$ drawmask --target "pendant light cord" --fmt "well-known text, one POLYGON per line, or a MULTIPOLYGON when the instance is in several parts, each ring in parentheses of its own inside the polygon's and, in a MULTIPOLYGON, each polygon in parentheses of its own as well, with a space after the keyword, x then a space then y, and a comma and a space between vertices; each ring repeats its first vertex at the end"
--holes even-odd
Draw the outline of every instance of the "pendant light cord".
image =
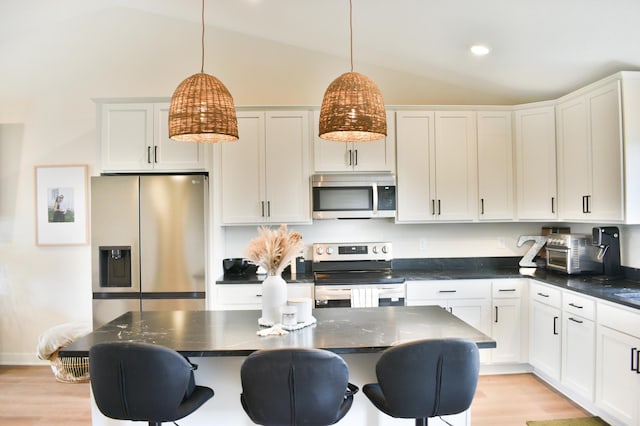
POLYGON ((349 20, 350 41, 350 64, 351 72, 353 72, 353 34, 352 13, 352 0, 349 0, 349 16, 350 22, 349 20))
POLYGON ((204 47, 205 27, 204 12, 205 2, 206 1, 202 0, 201 25, 202 23, 201 40, 201 73, 204 73, 204 60, 205 52, 204 47))

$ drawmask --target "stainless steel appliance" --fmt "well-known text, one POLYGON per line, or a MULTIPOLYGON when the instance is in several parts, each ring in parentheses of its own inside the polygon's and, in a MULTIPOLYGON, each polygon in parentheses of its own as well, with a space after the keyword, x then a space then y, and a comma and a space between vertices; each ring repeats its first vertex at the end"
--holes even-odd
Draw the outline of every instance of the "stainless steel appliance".
POLYGON ((93 313, 94 328, 112 320, 122 313, 133 310, 164 310, 183 309, 196 310, 205 309, 205 295, 206 279, 205 266, 206 250, 205 239, 208 180, 205 174, 187 175, 120 175, 91 177, 91 238, 93 313))
POLYGON ((575 274, 588 272, 595 273, 602 273, 602 261, 598 259, 598 249, 592 245, 592 236, 587 234, 569 234, 553 233, 548 235, 546 246, 547 258, 547 268, 564 272, 568 274, 575 274))
POLYGON ((320 243, 313 244, 312 269, 314 273, 315 303, 316 308, 333 307, 358 307, 401 306, 405 305, 406 291, 405 279, 401 276, 395 275, 392 269, 392 244, 388 242, 377 242, 373 243, 320 243))
POLYGON ((396 195, 395 176, 391 174, 324 174, 312 176, 312 199, 313 207, 312 218, 317 219, 335 219, 378 218, 393 218, 396 214, 396 195))

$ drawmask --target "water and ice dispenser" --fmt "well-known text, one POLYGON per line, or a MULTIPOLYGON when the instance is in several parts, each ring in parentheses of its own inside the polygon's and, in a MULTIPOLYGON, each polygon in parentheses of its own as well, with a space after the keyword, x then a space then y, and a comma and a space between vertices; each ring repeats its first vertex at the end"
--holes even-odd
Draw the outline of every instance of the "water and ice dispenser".
POLYGON ((131 246, 99 246, 99 283, 100 287, 132 287, 131 268, 131 246))

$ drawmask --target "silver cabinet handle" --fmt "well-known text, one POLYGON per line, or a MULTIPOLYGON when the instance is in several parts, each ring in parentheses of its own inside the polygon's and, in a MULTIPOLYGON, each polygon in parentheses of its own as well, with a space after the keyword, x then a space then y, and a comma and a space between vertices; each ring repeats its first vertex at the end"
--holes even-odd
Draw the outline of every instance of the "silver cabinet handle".
POLYGON ((154 149, 154 163, 158 163, 158 146, 155 146, 154 149))
POLYGON ((151 164, 151 148, 149 145, 147 148, 147 160, 148 164, 151 164))
POLYGON ((354 151, 354 165, 357 166, 358 164, 358 151, 356 148, 354 151))
POLYGON ((348 151, 349 161, 348 165, 351 166, 353 165, 353 158, 352 151, 350 148, 348 151))

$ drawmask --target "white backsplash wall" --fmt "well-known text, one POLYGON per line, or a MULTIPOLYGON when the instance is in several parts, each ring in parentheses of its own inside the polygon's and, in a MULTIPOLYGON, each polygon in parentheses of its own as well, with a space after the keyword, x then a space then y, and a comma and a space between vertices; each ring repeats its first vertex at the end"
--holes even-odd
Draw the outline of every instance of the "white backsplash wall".
MULTIPOLYGON (((540 235, 540 223, 487 223, 399 225, 390 220, 371 220, 321 220, 306 226, 290 226, 290 229, 299 231, 303 236, 306 250, 305 257, 310 259, 310 245, 317 242, 356 242, 389 241, 393 243, 394 258, 484 257, 492 257, 519 256, 525 253, 531 243, 526 244, 522 247, 517 247, 517 241, 520 235, 540 235)), ((226 239, 226 257, 242 257, 248 241, 257 235, 257 227, 227 227, 225 231, 226 239)))
MULTIPOLYGON (((311 259, 310 245, 317 242, 349 242, 392 241, 395 258, 434 258, 523 256, 531 246, 531 242, 526 243, 521 247, 517 247, 517 241, 521 235, 540 235, 542 226, 570 226, 573 233, 590 233, 594 224, 504 223, 446 223, 399 225, 390 220, 321 220, 305 226, 290 226, 289 229, 298 231, 302 234, 305 245, 305 259, 311 259)), ((243 257, 245 248, 249 240, 257 235, 257 226, 225 227, 222 233, 225 237, 225 257, 243 257)), ((622 264, 629 267, 640 268, 640 261, 638 254, 640 250, 640 226, 629 226, 619 225, 621 230, 622 264), (628 254, 633 253, 635 247, 635 258, 628 254)))

